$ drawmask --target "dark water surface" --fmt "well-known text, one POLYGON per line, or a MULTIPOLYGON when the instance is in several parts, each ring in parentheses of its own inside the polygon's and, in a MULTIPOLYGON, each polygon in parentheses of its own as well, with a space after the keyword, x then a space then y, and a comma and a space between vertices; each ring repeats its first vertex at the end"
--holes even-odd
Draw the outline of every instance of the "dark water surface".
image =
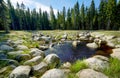
POLYGON ((73 62, 79 59, 89 58, 90 57, 95 54, 96 51, 87 47, 86 44, 87 43, 83 43, 85 42, 79 44, 78 47, 74 48, 72 45, 72 42, 65 42, 65 43, 57 45, 56 45, 53 47, 45 51, 46 56, 47 55, 53 53, 57 54, 60 58, 61 62, 73 62))

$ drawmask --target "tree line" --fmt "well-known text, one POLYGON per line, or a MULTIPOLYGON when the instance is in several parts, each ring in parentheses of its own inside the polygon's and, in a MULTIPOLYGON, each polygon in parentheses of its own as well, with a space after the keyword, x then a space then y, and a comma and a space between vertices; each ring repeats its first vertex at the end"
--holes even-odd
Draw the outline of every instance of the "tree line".
POLYGON ((100 4, 98 8, 95 7, 95 5, 94 0, 91 1, 91 5, 89 7, 85 7, 84 4, 81 5, 81 7, 77 1, 73 8, 70 8, 66 10, 66 9, 64 6, 62 11, 58 11, 56 16, 53 10, 52 6, 50 6, 50 13, 48 13, 45 11, 43 12, 40 7, 39 11, 36 11, 36 9, 31 10, 24 5, 24 3, 18 4, 20 3, 17 3, 16 8, 11 4, 10 0, 7 0, 7 3, 4 2, 4 0, 0 0, 0 30, 1 30, 5 29, 7 33, 10 30, 8 29, 15 30, 52 30, 56 29, 69 30, 101 30, 99 29, 106 30, 119 30, 120 28, 120 0, 117 3, 117 0, 100 0, 100 4))

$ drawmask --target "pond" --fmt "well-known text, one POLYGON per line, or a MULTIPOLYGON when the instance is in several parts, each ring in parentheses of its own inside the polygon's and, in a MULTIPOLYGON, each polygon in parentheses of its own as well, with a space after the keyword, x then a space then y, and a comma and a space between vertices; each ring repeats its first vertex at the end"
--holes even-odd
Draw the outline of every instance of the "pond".
POLYGON ((69 42, 65 42, 62 44, 56 45, 49 49, 45 51, 45 53, 46 55, 54 53, 58 55, 60 58, 61 62, 73 62, 79 59, 89 58, 90 57, 94 55, 96 51, 96 50, 88 48, 86 45, 88 43, 83 42, 80 42, 80 43, 75 49, 72 45, 72 41, 67 41, 69 42))

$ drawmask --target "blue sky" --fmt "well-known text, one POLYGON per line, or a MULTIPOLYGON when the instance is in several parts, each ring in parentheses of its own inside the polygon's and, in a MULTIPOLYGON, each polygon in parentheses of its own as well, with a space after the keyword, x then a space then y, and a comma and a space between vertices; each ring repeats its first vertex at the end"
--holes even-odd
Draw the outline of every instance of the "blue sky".
MULTIPOLYGON (((23 2, 26 6, 27 7, 29 7, 31 9, 36 8, 37 12, 38 11, 40 7, 42 10, 43 11, 47 11, 49 14, 50 11, 50 7, 49 9, 50 5, 53 7, 53 8, 56 15, 58 10, 61 11, 64 5, 66 8, 66 9, 71 8, 72 8, 77 1, 78 1, 81 7, 82 4, 83 2, 85 6, 90 6, 92 0, 11 0, 12 3, 15 7, 17 2, 20 4, 23 2)), ((101 0, 94 0, 96 8, 97 6, 98 8, 100 1, 101 0)))
MULTIPOLYGON (((84 5, 86 6, 90 6, 92 0, 36 0, 36 1, 48 6, 52 5, 53 8, 60 10, 62 10, 63 5, 64 6, 68 9, 69 7, 73 7, 76 2, 78 1, 81 7, 82 3, 86 4, 84 5)), ((94 0, 96 7, 98 7, 100 2, 100 0, 94 0)))

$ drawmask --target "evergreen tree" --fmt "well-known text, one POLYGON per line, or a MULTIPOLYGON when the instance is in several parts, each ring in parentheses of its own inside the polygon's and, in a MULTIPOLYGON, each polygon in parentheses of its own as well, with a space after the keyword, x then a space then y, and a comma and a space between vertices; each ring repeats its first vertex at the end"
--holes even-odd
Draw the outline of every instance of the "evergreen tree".
POLYGON ((80 14, 81 18, 81 22, 82 28, 83 29, 87 28, 85 26, 85 13, 84 4, 82 4, 81 8, 80 12, 81 10, 80 14))
POLYGON ((10 32, 9 31, 9 26, 10 20, 9 15, 9 11, 7 6, 3 0, 0 0, 0 25, 4 27, 6 33, 10 32))
POLYGON ((71 12, 70 7, 67 12, 67 29, 71 29, 72 24, 71 19, 71 12))
POLYGON ((50 6, 50 24, 52 25, 50 25, 52 29, 56 29, 56 20, 52 6, 50 6))
POLYGON ((106 12, 107 18, 107 28, 108 30, 113 29, 115 25, 114 26, 115 21, 114 23, 115 19, 115 15, 116 7, 116 0, 108 0, 107 8, 106 12))

